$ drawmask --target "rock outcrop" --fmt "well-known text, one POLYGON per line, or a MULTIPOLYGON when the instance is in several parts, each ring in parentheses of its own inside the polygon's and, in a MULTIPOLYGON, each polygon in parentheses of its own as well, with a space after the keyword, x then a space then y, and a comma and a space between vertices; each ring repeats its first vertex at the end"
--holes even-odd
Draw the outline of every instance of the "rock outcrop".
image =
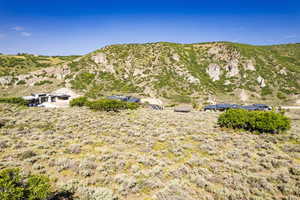
POLYGON ((238 66, 239 64, 238 60, 233 60, 225 66, 225 69, 227 72, 226 76, 229 77, 233 77, 238 75, 239 74, 239 70, 238 66))
POLYGON ((98 53, 94 55, 90 58, 97 64, 105 64, 103 65, 107 64, 108 60, 107 62, 106 54, 104 53, 98 53))
POLYGON ((8 85, 12 82, 13 78, 13 76, 2 76, 4 77, 0 77, 0 85, 8 85))
POLYGON ((209 64, 209 66, 207 68, 206 72, 212 80, 213 81, 215 81, 220 80, 221 70, 220 66, 216 64, 212 63, 213 64, 209 64))
POLYGON ((256 69, 254 65, 252 60, 247 60, 245 64, 245 66, 246 70, 255 71, 256 69))
POLYGON ((266 86, 264 78, 263 79, 260 75, 257 79, 257 81, 262 89, 264 87, 266 86))

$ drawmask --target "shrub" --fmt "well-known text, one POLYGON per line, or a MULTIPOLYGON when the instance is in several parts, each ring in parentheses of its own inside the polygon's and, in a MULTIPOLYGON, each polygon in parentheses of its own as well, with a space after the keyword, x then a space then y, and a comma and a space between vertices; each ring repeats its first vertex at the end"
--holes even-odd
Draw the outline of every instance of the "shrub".
POLYGON ((47 80, 42 80, 44 81, 40 81, 33 84, 36 86, 39 86, 47 84, 51 84, 54 82, 47 80))
POLYGON ((26 84, 26 81, 25 80, 21 80, 17 82, 17 85, 22 85, 26 84))
POLYGON ((18 169, 6 169, 1 171, 0 172, 0 199, 3 200, 18 200, 23 198, 25 193, 22 181, 22 177, 21 177, 18 169))
POLYGON ((48 198, 51 194, 51 187, 48 178, 43 176, 35 175, 29 175, 28 177, 21 175, 20 170, 18 169, 5 169, 0 172, 0 200, 21 200, 25 199, 32 200, 43 200, 48 198))
POLYGON ((280 113, 276 113, 272 111, 250 111, 238 109, 230 109, 224 113, 219 116, 218 120, 218 124, 222 127, 232 128, 237 129, 243 129, 247 130, 252 131, 271 133, 278 133, 290 129, 290 119, 280 113))
POLYGON ((2 119, 0 119, 0 128, 4 127, 6 123, 6 121, 2 119))
POLYGON ((87 72, 83 72, 79 74, 75 77, 75 79, 71 81, 72 87, 72 88, 77 89, 86 89, 92 82, 95 78, 95 74, 94 74, 87 72))
POLYGON ((277 98, 281 99, 282 100, 286 99, 285 93, 284 95, 282 92, 278 92, 277 94, 277 98))
POLYGON ((272 89, 267 86, 265 88, 264 86, 261 90, 261 95, 263 96, 272 95, 272 89))
POLYGON ((36 153, 30 150, 27 150, 23 152, 20 154, 20 157, 22 160, 30 158, 36 156, 36 153))
POLYGON ((116 112, 120 110, 124 110, 128 109, 133 110, 138 108, 139 106, 139 104, 135 103, 123 102, 123 101, 104 99, 100 99, 102 100, 92 101, 87 103, 87 106, 92 109, 94 110, 107 111, 114 111, 116 112))
POLYGON ((191 101, 191 97, 187 96, 176 95, 174 96, 169 97, 175 101, 175 102, 184 103, 191 103, 192 99, 191 101))
POLYGON ((87 102, 88 101, 86 97, 77 97, 79 98, 75 98, 70 101, 69 104, 71 107, 77 106, 80 107, 84 106, 87 102))
POLYGON ((51 187, 50 182, 48 177, 37 175, 32 175, 28 178, 27 183, 27 187, 28 199, 31 200, 43 200, 47 198, 51 193, 50 189, 51 187))
POLYGON ((7 97, 5 98, 0 98, 0 103, 5 103, 14 104, 23 105, 27 105, 27 101, 20 97, 7 97))
POLYGON ((105 200, 103 199, 112 200, 116 200, 118 199, 115 195, 110 189, 99 187, 82 187, 80 188, 81 194, 83 199, 94 200, 105 200))

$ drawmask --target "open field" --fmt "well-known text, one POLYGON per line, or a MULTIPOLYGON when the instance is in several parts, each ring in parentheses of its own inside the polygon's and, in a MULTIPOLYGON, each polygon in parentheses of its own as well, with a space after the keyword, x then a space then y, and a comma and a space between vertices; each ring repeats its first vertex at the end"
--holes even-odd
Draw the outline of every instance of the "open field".
POLYGON ((153 199, 164 200, 223 199, 284 199, 295 200, 300 198, 300 111, 292 111, 286 114, 292 118, 292 129, 286 133, 279 135, 263 134, 259 135, 241 131, 235 131, 219 128, 216 123, 219 113, 204 112, 176 113, 171 110, 157 111, 143 108, 135 111, 123 111, 119 113, 94 112, 84 108, 69 108, 55 109, 33 108, 18 108, 3 104, 0 107, 0 115, 2 120, 6 121, 5 126, 0 129, 0 168, 13 167, 19 167, 28 172, 30 171, 49 175, 58 187, 76 188, 77 195, 81 195, 90 188, 102 191, 104 200, 113 199, 110 190, 121 200, 148 200, 153 199))

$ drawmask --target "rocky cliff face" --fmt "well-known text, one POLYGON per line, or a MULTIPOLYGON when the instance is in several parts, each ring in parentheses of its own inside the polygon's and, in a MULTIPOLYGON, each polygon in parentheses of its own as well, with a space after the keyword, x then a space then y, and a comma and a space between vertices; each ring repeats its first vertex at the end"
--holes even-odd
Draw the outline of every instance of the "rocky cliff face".
POLYGON ((290 95, 300 93, 300 44, 271 46, 255 46, 222 42, 216 43, 192 44, 187 45, 183 44, 164 43, 113 45, 96 51, 84 56, 79 60, 70 64, 71 74, 69 81, 72 86, 76 89, 82 90, 90 94, 100 93, 106 91, 114 90, 125 92, 141 93, 146 95, 155 96, 162 96, 167 98, 171 98, 175 96, 184 96, 197 97, 202 95, 215 94, 219 94, 236 95, 237 92, 243 91, 243 99, 248 96, 254 96, 261 98, 268 96, 284 98, 290 95))

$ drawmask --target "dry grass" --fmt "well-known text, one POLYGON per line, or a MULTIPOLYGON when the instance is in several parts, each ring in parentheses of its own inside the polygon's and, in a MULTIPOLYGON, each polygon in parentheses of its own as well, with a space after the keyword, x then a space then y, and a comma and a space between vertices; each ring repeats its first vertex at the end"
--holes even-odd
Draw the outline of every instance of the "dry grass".
MULTIPOLYGON (((142 109, 135 111, 123 111, 119 113, 94 112, 84 108, 47 109, 39 108, 19 109, 6 105, 0 105, 1 118, 5 118, 8 122, 0 131, 0 168, 11 167, 20 167, 26 171, 31 171, 48 174, 53 181, 59 186, 66 185, 70 187, 72 181, 76 187, 78 195, 87 188, 100 187, 113 192, 121 199, 155 199, 159 200, 170 199, 280 199, 286 197, 292 199, 300 198, 299 188, 300 168, 300 138, 299 134, 300 124, 294 121, 291 131, 281 135, 256 135, 245 132, 234 132, 216 127, 217 113, 192 112, 188 113, 176 113, 171 110, 157 111, 142 109)), ((299 112, 291 114, 299 117, 299 112)))

